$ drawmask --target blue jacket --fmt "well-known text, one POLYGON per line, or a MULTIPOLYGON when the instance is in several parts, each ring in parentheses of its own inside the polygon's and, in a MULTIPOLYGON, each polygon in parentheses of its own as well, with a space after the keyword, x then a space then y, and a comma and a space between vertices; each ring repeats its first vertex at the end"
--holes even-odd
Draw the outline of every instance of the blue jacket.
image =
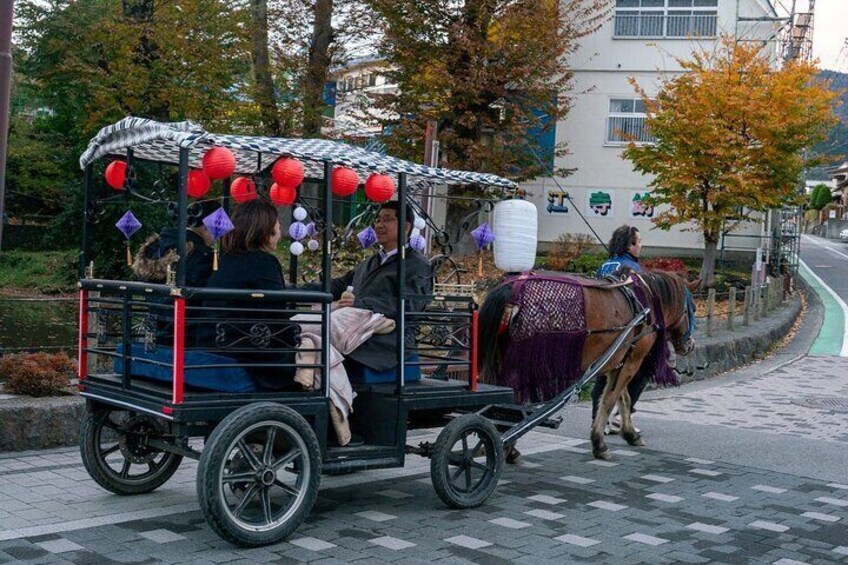
POLYGON ((629 270, 642 273, 643 270, 637 259, 628 253, 625 253, 621 255, 613 256, 601 265, 596 272, 596 277, 601 277, 614 276, 618 277, 624 275, 629 270))

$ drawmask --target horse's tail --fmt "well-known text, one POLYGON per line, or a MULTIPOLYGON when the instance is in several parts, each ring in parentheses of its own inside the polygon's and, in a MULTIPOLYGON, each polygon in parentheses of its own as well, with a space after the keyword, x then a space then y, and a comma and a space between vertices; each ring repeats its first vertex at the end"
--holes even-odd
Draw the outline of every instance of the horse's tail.
POLYGON ((501 356, 498 350, 500 343, 499 327, 506 307, 512 295, 512 284, 502 284, 495 289, 488 293, 481 307, 479 314, 478 341, 478 350, 477 355, 481 381, 491 383, 497 383, 501 368, 501 356))

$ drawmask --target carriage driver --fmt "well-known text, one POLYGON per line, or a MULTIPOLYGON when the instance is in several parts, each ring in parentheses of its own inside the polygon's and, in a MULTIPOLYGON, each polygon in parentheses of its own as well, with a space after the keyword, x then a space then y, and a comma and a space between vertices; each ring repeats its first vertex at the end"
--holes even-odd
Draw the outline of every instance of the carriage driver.
MULTIPOLYGON (((641 234, 637 228, 625 224, 615 230, 608 245, 610 256, 608 260, 602 264, 596 272, 596 276, 620 279, 626 278, 633 272, 640 273, 644 272, 639 262, 642 246, 641 234)), ((635 411, 635 405, 653 374, 653 368, 649 362, 643 364, 628 384, 628 392, 631 402, 631 413, 635 411)), ((594 421, 607 379, 604 375, 599 375, 596 379, 591 392, 592 406, 592 421, 594 421)), ((616 434, 620 432, 621 422, 617 405, 613 411, 609 422, 605 427, 605 433, 616 434)), ((636 429, 637 434, 641 431, 636 429)))
MULTIPOLYGON (((397 321, 397 300, 398 280, 397 265, 399 220, 398 215, 399 205, 398 201, 389 201, 382 205, 374 221, 374 228, 380 248, 378 252, 360 263, 355 269, 332 281, 333 308, 352 306, 383 314, 390 319, 397 321), (348 287, 353 287, 351 292, 347 292, 348 287)), ((397 367, 397 329, 389 333, 375 334, 347 356, 345 364, 352 376, 364 367, 380 372, 388 371, 397 367)), ((405 252, 405 266, 406 272, 405 289, 406 295, 420 295, 429 294, 431 289, 431 270, 428 259, 406 245, 405 252)), ((407 203, 405 213, 405 239, 408 239, 415 216, 411 207, 407 203)), ((409 311, 422 311, 426 304, 419 300, 406 302, 409 311)), ((414 344, 414 328, 410 324, 406 329, 406 344, 414 344)), ((411 355, 411 350, 407 349, 407 360, 411 355)))

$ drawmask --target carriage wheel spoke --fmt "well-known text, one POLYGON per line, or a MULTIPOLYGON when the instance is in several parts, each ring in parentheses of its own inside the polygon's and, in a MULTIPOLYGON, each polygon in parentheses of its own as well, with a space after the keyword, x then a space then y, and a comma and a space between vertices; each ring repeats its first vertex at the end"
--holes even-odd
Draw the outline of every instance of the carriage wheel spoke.
POLYGON ((276 428, 271 428, 269 429, 266 440, 264 453, 263 454, 263 461, 265 465, 271 465, 273 458, 273 450, 274 442, 276 434, 276 428))
POLYGON ((246 472, 242 473, 239 473, 224 475, 222 479, 222 483, 228 484, 238 482, 247 482, 251 481, 255 479, 255 473, 251 472, 246 472))
POLYGON ((234 515, 239 518, 241 514, 255 495, 258 489, 257 483, 252 483, 247 489, 242 499, 234 510, 234 515))
POLYGON ((278 479, 275 479, 274 484, 276 486, 287 494, 293 497, 298 496, 299 492, 297 489, 290 486, 284 483, 278 479))
POLYGON ((148 462, 149 473, 155 473, 160 469, 160 465, 154 460, 152 460, 148 462))
POLYGON ((461 464, 454 473, 451 478, 451 483, 455 483, 460 476, 465 470, 465 467, 461 464))
POLYGON ((131 465, 130 461, 125 459, 120 473, 120 477, 123 479, 127 479, 128 478, 131 465))
POLYGON ((468 458, 468 436, 463 436, 462 439, 462 454, 464 458, 468 458))
POLYGON ((470 469, 471 468, 475 468, 485 471, 489 470, 487 466, 481 463, 474 461, 470 461, 468 464, 470 469))
POLYGON ((270 524, 272 521, 272 512, 270 496, 270 489, 267 487, 262 487, 260 493, 260 498, 262 509, 264 519, 266 524, 270 524))
POLYGON ((104 458, 114 453, 120 449, 120 445, 117 443, 105 450, 102 450, 101 453, 102 458, 104 458))
POLYGON ((243 438, 238 441, 238 447, 253 470, 258 470, 261 465, 261 463, 253 452, 249 445, 245 441, 243 438))
POLYGON ((471 453, 471 456, 474 457, 485 456, 486 454, 485 450, 481 450, 481 449, 484 445, 484 440, 480 439, 474 448, 471 453))
POLYGON ((471 468, 467 465, 464 470, 465 472, 465 478, 466 490, 471 490, 472 477, 471 476, 471 468))
POLYGON ((288 453, 275 462, 273 464, 269 463, 274 471, 277 472, 296 459, 301 455, 300 449, 292 448, 288 453))
POLYGON ((451 453, 449 456, 448 461, 450 465, 461 466, 465 464, 466 459, 461 454, 457 453, 451 453))

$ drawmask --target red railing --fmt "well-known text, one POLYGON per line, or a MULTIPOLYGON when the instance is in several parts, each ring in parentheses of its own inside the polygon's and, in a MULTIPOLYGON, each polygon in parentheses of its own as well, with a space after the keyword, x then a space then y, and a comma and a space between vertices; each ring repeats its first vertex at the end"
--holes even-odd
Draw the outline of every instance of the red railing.
POLYGON ((183 399, 184 385, 183 381, 184 375, 185 326, 186 306, 184 297, 176 297, 174 300, 174 321, 173 372, 173 383, 172 404, 176 405, 182 403, 183 399))

